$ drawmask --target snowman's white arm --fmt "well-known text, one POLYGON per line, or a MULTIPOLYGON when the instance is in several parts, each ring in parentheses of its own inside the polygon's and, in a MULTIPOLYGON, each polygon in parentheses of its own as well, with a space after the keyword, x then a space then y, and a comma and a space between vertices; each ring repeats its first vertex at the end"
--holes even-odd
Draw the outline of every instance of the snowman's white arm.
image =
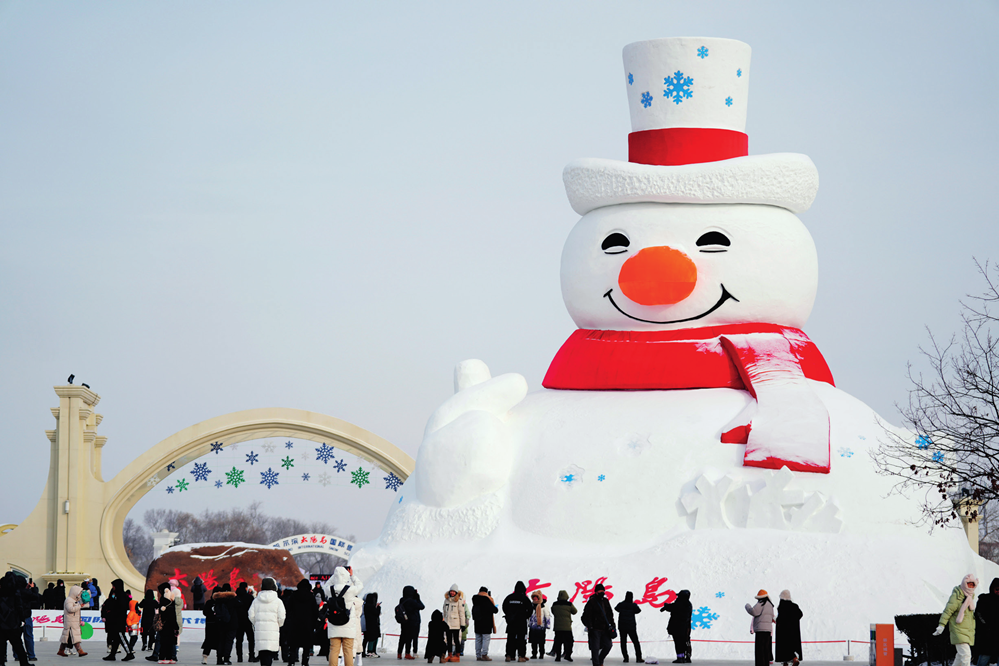
POLYGON ((747 443, 744 465, 777 469, 785 466, 794 471, 828 473, 830 469, 829 419, 827 410, 812 389, 789 342, 783 335, 774 333, 755 333, 751 334, 722 336, 721 344, 735 364, 746 387, 756 400, 756 412, 751 422, 723 433, 722 441, 747 443))

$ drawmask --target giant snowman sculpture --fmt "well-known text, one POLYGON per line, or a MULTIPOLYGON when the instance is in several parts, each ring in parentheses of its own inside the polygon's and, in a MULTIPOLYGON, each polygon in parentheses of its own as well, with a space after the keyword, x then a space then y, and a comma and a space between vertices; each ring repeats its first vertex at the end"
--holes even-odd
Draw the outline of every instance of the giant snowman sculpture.
MULTIPOLYGON (((455 369, 455 394, 430 416, 415 466, 378 539, 359 549, 352 561, 369 588, 392 600, 405 585, 415 585, 432 608, 453 582, 472 593, 483 584, 502 597, 521 579, 552 597, 563 588, 580 604, 600 580, 619 598, 628 590, 652 612, 684 588, 693 592, 695 654, 749 657, 752 645, 708 641, 752 641, 744 605, 762 587, 776 595, 787 588, 804 611, 802 634, 805 641, 864 640, 871 622, 891 622, 895 613, 940 612, 951 588, 969 571, 988 581, 999 568, 973 554, 960 527, 929 532, 918 521, 917 502, 888 494, 894 480, 876 475, 869 454, 885 431, 873 411, 838 388, 820 352, 803 331, 817 290, 817 255, 810 234, 795 214, 809 209, 818 189, 817 171, 809 157, 798 154, 749 155, 745 130, 751 47, 729 39, 671 38, 634 43, 624 48, 625 82, 630 108, 629 162, 588 158, 567 165, 563 177, 570 204, 582 217, 566 240, 561 263, 562 297, 578 328, 555 355, 540 391, 532 392, 518 373, 492 377, 483 361, 464 361, 455 369)), ((665 640, 666 616, 647 611, 639 616, 639 634, 648 641, 665 640)), ((806 645, 805 658, 840 658, 844 643, 806 645)), ((652 643, 645 653, 670 655, 672 646, 652 643)))

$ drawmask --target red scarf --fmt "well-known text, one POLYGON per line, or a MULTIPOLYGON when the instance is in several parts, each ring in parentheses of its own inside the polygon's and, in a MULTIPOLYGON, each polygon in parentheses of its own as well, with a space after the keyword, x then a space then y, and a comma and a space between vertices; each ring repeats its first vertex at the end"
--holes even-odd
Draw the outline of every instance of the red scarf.
POLYGON ((764 340, 778 333, 790 346, 790 351, 805 377, 834 385, 832 374, 815 344, 799 329, 769 324, 750 323, 668 331, 636 331, 576 330, 562 346, 554 358, 543 381, 544 388, 575 390, 644 390, 718 388, 746 389, 753 393, 752 382, 746 373, 749 366, 767 366, 768 347, 764 340), (742 344, 734 346, 722 339, 727 336, 741 336, 742 344), (761 337, 759 348, 753 348, 753 334, 771 334, 761 337))

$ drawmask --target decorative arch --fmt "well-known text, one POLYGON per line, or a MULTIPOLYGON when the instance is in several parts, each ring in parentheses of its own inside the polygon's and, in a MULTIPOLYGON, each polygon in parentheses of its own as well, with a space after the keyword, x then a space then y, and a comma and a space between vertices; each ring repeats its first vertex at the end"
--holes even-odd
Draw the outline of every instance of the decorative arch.
POLYGON ((105 499, 100 528, 100 545, 105 559, 116 577, 120 577, 131 589, 143 589, 146 577, 136 570, 129 560, 123 542, 123 526, 128 513, 142 497, 154 487, 161 477, 169 473, 168 466, 179 467, 210 452, 212 443, 222 442, 223 446, 256 439, 288 437, 326 443, 370 462, 404 480, 412 473, 415 463, 409 455, 383 438, 348 422, 331 416, 302 410, 282 408, 263 408, 232 413, 210 419, 187 428, 161 441, 136 459, 105 485, 105 499))

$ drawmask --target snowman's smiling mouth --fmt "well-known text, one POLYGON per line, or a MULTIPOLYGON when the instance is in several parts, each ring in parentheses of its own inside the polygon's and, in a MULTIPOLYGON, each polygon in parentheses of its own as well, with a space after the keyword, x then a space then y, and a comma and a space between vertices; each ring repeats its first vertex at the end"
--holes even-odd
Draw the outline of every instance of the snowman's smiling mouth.
POLYGON ((608 290, 604 295, 619 312, 625 316, 633 320, 645 323, 660 324, 671 324, 688 322, 700 319, 709 315, 721 307, 729 299, 738 302, 740 301, 729 293, 722 283, 721 286, 721 295, 718 301, 709 309, 701 314, 691 317, 682 319, 663 321, 657 321, 642 319, 631 315, 624 311, 614 300, 612 295, 613 289, 608 290))

